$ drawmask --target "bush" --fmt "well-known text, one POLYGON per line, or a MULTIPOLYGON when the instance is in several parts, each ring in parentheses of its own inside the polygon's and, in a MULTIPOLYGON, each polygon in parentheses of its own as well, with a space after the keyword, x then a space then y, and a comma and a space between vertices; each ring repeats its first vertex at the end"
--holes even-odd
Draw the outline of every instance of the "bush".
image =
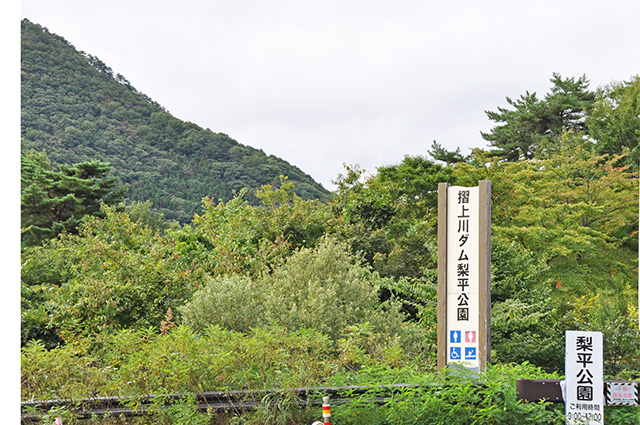
POLYGON ((291 332, 275 327, 257 329, 245 334, 210 326, 198 335, 185 326, 177 326, 165 335, 159 335, 154 329, 142 330, 124 330, 114 334, 104 332, 90 338, 83 338, 52 350, 46 350, 41 342, 32 342, 22 349, 22 398, 41 400, 59 398, 68 400, 99 396, 137 396, 145 394, 161 394, 226 390, 248 390, 316 386, 338 369, 333 352, 326 336, 311 330, 291 332))
POLYGON ((208 325, 218 325, 226 329, 241 332, 246 332, 255 327, 264 319, 263 295, 258 287, 258 283, 249 277, 240 275, 230 275, 211 279, 202 289, 195 293, 193 299, 179 309, 182 314, 182 322, 197 331, 203 331, 208 325))
MULTIPOLYGON (((386 377, 381 376, 380 370, 374 368, 371 380, 376 386, 360 397, 348 403, 332 409, 332 419, 335 423, 346 424, 379 425, 396 424, 445 424, 449 425, 488 424, 536 424, 564 424, 564 408, 563 404, 535 403, 524 403, 517 400, 515 384, 517 378, 553 378, 558 376, 546 374, 540 369, 525 363, 519 366, 491 366, 477 378, 461 371, 430 374, 409 373, 405 370, 400 371, 400 375, 389 370, 386 377), (382 405, 376 405, 369 402, 373 398, 388 395, 387 391, 376 387, 382 384, 390 384, 396 382, 421 384, 420 388, 406 388, 397 393, 382 405)), ((365 378, 368 371, 364 370, 359 373, 361 379, 365 378)), ((341 383, 334 381, 335 386, 341 383)))
POLYGON ((270 274, 264 274, 256 279, 235 275, 211 279, 206 287, 196 293, 191 301, 180 308, 184 323, 197 330, 201 330, 208 324, 219 325, 231 330, 244 331, 263 325, 275 324, 291 331, 311 328, 329 336, 333 340, 337 340, 348 326, 369 322, 379 331, 397 330, 403 320, 402 313, 388 305, 381 307, 378 302, 378 292, 383 279, 350 254, 347 245, 325 237, 316 248, 303 248, 293 254, 283 266, 277 268, 270 274))
POLYGON ((104 218, 89 217, 85 220, 79 229, 79 235, 65 234, 43 246, 24 252, 22 269, 23 345, 32 338, 42 338, 50 348, 62 340, 68 342, 80 335, 90 335, 102 329, 115 331, 127 328, 143 329, 152 326, 158 326, 167 310, 183 303, 197 288, 203 272, 182 263, 174 240, 168 237, 156 235, 149 229, 132 221, 128 215, 103 207, 104 218))

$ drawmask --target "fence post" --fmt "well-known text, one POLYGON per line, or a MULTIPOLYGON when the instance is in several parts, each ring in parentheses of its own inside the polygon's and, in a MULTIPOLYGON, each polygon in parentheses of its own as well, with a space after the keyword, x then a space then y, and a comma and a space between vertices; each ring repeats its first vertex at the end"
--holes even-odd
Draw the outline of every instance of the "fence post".
POLYGON ((323 397, 322 411, 323 413, 323 422, 317 421, 313 422, 312 425, 331 425, 330 415, 331 417, 330 408, 330 402, 329 404, 330 397, 323 397))
POLYGON ((323 403, 322 407, 323 415, 323 425, 331 425, 331 415, 330 404, 329 402, 330 398, 328 397, 323 397, 323 403))

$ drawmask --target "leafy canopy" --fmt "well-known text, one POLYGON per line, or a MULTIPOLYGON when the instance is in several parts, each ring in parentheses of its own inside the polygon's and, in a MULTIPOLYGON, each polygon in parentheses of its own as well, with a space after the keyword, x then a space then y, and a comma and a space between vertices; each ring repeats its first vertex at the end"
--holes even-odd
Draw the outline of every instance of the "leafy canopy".
POLYGON ((628 81, 619 83, 613 83, 598 89, 594 106, 585 123, 589 131, 590 136, 597 141, 597 149, 599 153, 615 155, 629 152, 628 156, 624 158, 624 164, 629 166, 631 170, 638 171, 640 160, 639 146, 640 138, 640 77, 637 76, 628 81))

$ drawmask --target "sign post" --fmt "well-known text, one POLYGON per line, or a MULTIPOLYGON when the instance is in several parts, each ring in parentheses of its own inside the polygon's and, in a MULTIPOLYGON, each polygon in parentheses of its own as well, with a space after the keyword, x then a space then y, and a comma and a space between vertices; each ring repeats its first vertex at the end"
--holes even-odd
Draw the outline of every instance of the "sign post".
POLYGON ((446 183, 440 183, 438 189, 438 369, 453 364, 475 370, 483 370, 490 360, 490 287, 491 181, 480 181, 477 187, 450 186, 446 183))
POLYGON ((604 424, 603 350, 602 332, 566 331, 565 386, 565 408, 567 425, 579 424, 600 425, 604 424))

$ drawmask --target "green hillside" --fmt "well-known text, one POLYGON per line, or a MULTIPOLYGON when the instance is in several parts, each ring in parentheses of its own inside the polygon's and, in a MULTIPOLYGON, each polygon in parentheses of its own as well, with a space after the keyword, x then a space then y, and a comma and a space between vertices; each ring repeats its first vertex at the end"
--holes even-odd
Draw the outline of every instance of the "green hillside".
POLYGON ((329 192, 298 168, 275 156, 239 143, 225 134, 203 129, 196 124, 179 120, 143 93, 138 92, 122 75, 115 73, 96 57, 76 50, 70 43, 37 24, 23 19, 21 57, 22 77, 22 148, 46 152, 54 167, 98 159, 110 163, 121 183, 129 188, 124 198, 133 201, 152 201, 155 208, 169 218, 186 224, 201 207, 201 199, 206 196, 227 201, 243 188, 248 188, 247 199, 252 204, 259 203, 254 191, 265 184, 278 185, 282 174, 294 183, 297 195, 304 199, 327 199, 329 192))

